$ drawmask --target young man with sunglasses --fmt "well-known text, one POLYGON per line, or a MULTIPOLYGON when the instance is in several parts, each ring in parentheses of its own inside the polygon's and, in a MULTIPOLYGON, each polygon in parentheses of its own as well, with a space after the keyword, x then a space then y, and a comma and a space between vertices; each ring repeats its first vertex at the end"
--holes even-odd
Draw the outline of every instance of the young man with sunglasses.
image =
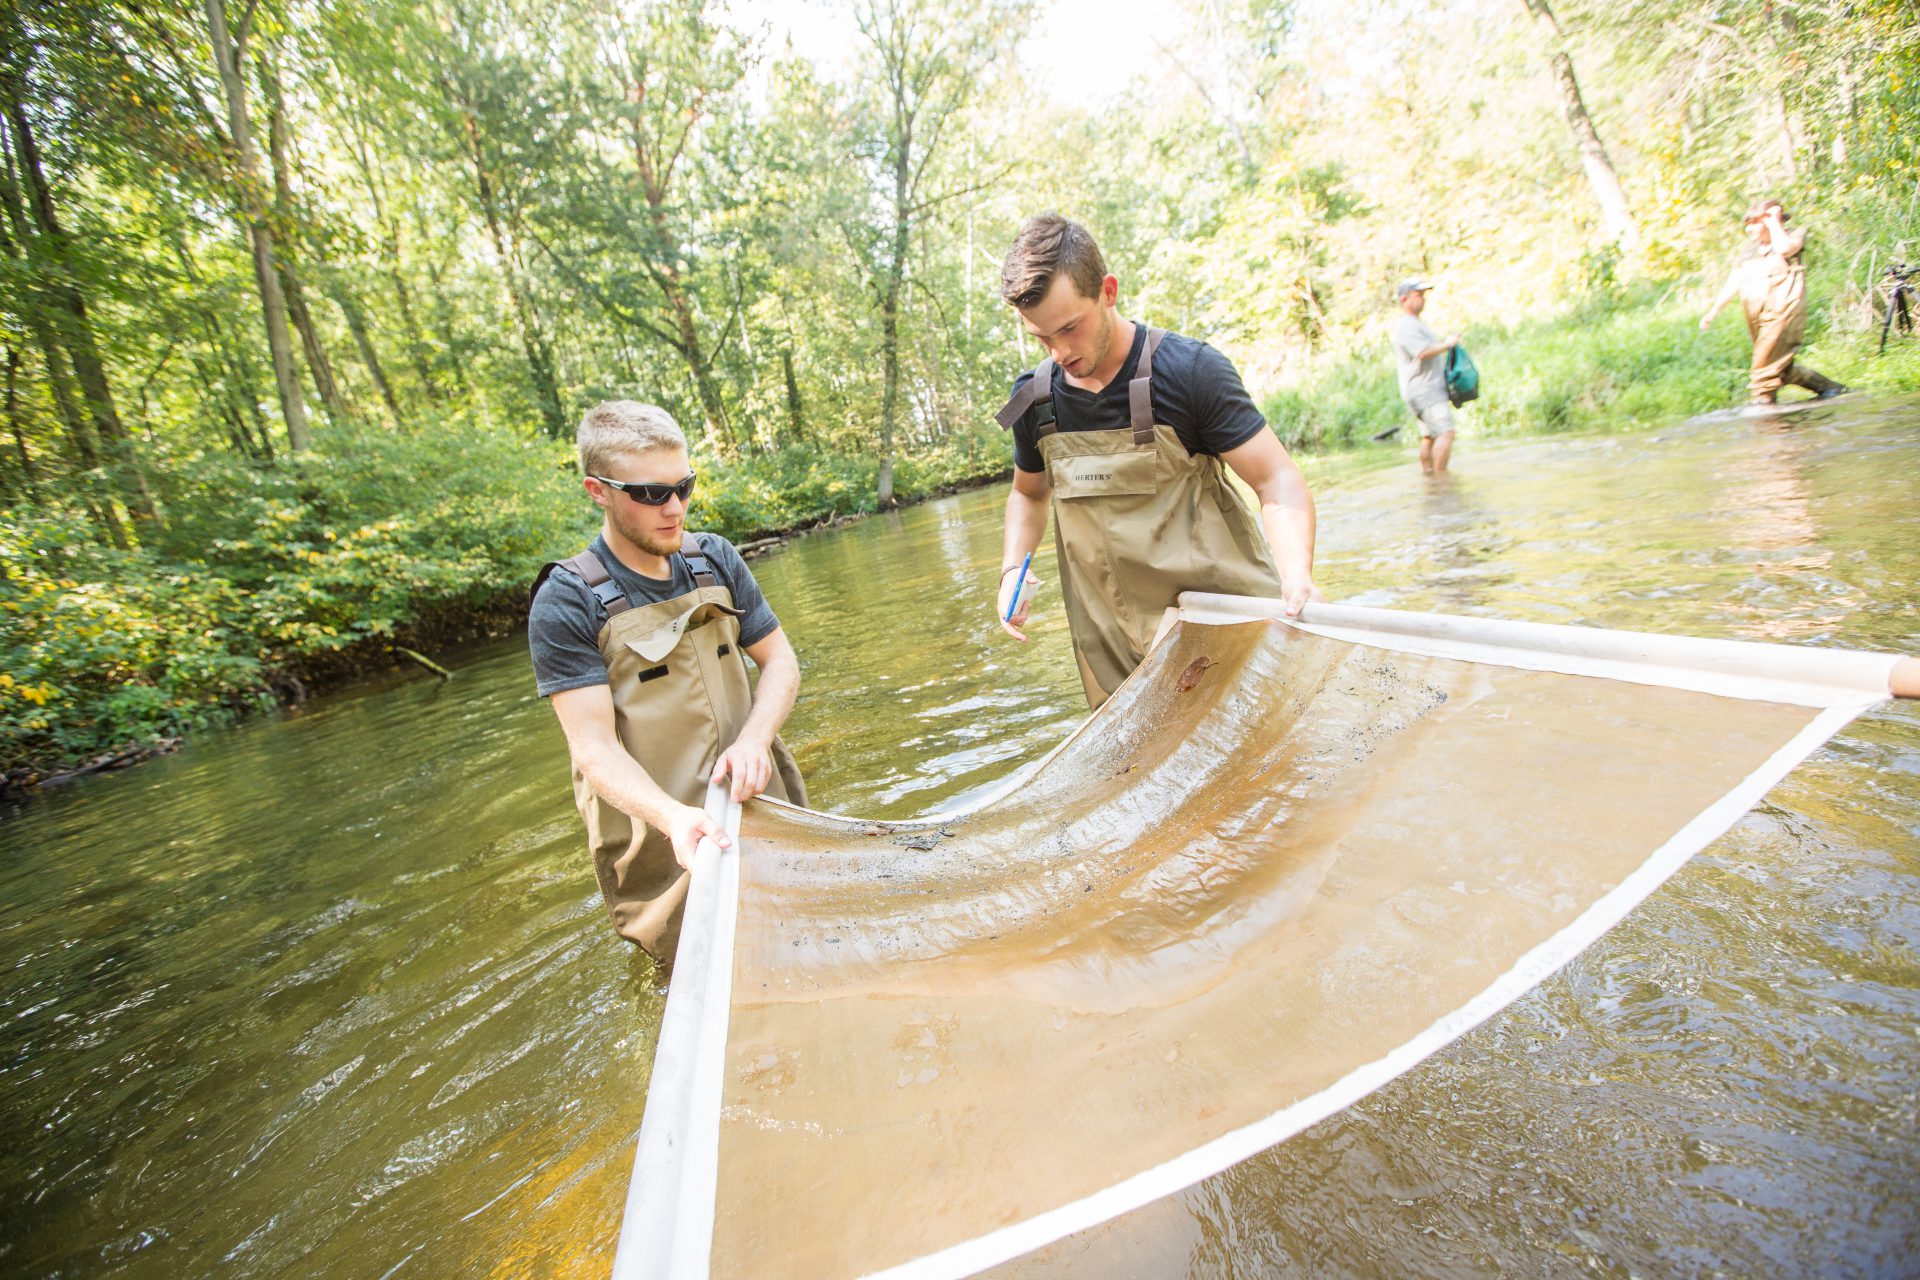
POLYGON ((736 802, 763 793, 804 804, 804 784, 778 734, 798 694, 799 669, 793 649, 738 551, 721 536, 684 529, 694 483, 683 432, 663 408, 616 400, 588 411, 577 433, 585 490, 604 514, 600 534, 583 554, 545 567, 536 583, 528 624, 539 694, 550 698, 569 743, 576 803, 586 824, 598 879, 616 932, 667 962, 675 950, 693 853, 703 835, 724 846, 729 839, 702 807, 709 780, 729 780, 736 802), (747 657, 760 669, 757 690, 748 676, 747 657))

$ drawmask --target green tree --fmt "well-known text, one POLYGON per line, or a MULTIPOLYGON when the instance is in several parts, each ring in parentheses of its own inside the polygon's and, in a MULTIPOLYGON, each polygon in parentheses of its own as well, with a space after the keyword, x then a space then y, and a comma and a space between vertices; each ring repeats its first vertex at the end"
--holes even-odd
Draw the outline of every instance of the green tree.
POLYGON ((286 302, 282 287, 266 184, 261 175, 244 64, 248 45, 260 10, 254 5, 247 6, 237 27, 229 25, 226 0, 203 0, 206 17, 206 34, 224 98, 239 208, 251 244, 255 276, 281 410, 292 450, 298 454, 312 445, 304 400, 293 361, 286 302))
POLYGON ((880 465, 876 494, 882 506, 893 502, 894 453, 901 398, 902 307, 910 278, 915 231, 970 190, 969 186, 934 186, 928 178, 959 130, 987 70, 996 57, 1010 54, 1026 22, 1026 8, 1013 4, 944 7, 901 0, 863 0, 854 11, 873 73, 867 106, 870 134, 863 152, 872 173, 875 209, 856 240, 881 324, 882 397, 878 437, 880 465))

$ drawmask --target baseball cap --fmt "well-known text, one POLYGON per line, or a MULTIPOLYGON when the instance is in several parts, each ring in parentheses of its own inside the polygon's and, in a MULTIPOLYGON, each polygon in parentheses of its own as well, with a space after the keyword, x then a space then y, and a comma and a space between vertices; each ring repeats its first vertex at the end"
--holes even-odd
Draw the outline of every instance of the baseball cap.
POLYGON ((1401 282, 1398 286, 1396 292, 1396 297, 1402 299, 1409 293, 1415 291, 1429 291, 1432 287, 1430 283, 1420 278, 1413 278, 1401 282))

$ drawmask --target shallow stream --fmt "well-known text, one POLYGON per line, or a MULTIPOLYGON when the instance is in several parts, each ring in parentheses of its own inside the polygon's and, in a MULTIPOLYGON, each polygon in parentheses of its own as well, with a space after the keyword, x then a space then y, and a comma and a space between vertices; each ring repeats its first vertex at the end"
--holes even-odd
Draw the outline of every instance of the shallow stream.
MULTIPOLYGON (((190 746, 177 755, 40 796, 0 823, 0 1274, 27 1276, 602 1276, 611 1259, 663 1001, 651 967, 605 927, 567 787, 566 751, 517 639, 436 656, 459 672, 451 683, 402 672, 190 746)), ((1857 721, 1571 966, 1481 1028, 1350 1111, 1195 1188, 1004 1269, 1010 1274, 1107 1276, 1709 1274, 1889 1275, 1910 1271, 1920 1244, 1920 707, 1903 703, 1857 721)), ((1319 577, 1330 598, 1356 603, 1818 645, 1920 652, 1920 400, 1849 402, 1769 418, 1727 417, 1631 435, 1461 443, 1454 476, 1429 481, 1404 459, 1345 459, 1313 467, 1322 523, 1319 577)), ((1047 750, 1085 713, 1056 596, 1043 586, 1031 645, 1004 640, 990 617, 1002 490, 938 501, 799 540, 754 566, 801 655, 806 685, 787 731, 818 807, 893 818, 934 810, 1047 750)))

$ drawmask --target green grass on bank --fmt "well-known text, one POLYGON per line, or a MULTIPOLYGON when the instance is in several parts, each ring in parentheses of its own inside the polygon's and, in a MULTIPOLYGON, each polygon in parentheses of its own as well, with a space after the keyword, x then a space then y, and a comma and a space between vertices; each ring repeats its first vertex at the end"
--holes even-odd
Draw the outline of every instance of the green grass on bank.
MULTIPOLYGON (((1749 346, 1737 304, 1723 312, 1708 333, 1697 329, 1707 289, 1692 281, 1683 284, 1643 282, 1617 292, 1589 296, 1561 314, 1524 321, 1511 329, 1465 324, 1462 340, 1481 372, 1481 398, 1460 411, 1463 433, 1484 436, 1645 427, 1745 402, 1749 346)), ((1263 409, 1288 447, 1313 452, 1365 445, 1378 432, 1397 426, 1413 431, 1413 420, 1400 399, 1382 317, 1378 339, 1337 360, 1299 386, 1269 396, 1263 409)), ((1878 327, 1841 326, 1830 312, 1815 310, 1801 358, 1808 365, 1851 386, 1882 393, 1920 388, 1920 337, 1890 340, 1885 356, 1875 357, 1878 327)), ((1805 394, 1789 388, 1785 399, 1805 394)))
MULTIPOLYGON (((78 507, 46 501, 0 509, 0 779, 19 785, 103 756, 230 721, 269 704, 291 676, 311 682, 384 662, 389 643, 425 647, 516 616, 539 565, 582 548, 598 526, 598 512, 581 490, 570 447, 452 422, 426 435, 339 428, 323 432, 315 453, 292 465, 262 468, 218 454, 168 459, 152 471, 167 526, 130 551, 113 550, 78 507)), ((875 509, 876 460, 792 449, 732 463, 696 456, 701 478, 691 523, 739 540, 875 509)), ((1005 469, 1005 443, 985 428, 898 461, 894 492, 907 501, 1005 469)))

